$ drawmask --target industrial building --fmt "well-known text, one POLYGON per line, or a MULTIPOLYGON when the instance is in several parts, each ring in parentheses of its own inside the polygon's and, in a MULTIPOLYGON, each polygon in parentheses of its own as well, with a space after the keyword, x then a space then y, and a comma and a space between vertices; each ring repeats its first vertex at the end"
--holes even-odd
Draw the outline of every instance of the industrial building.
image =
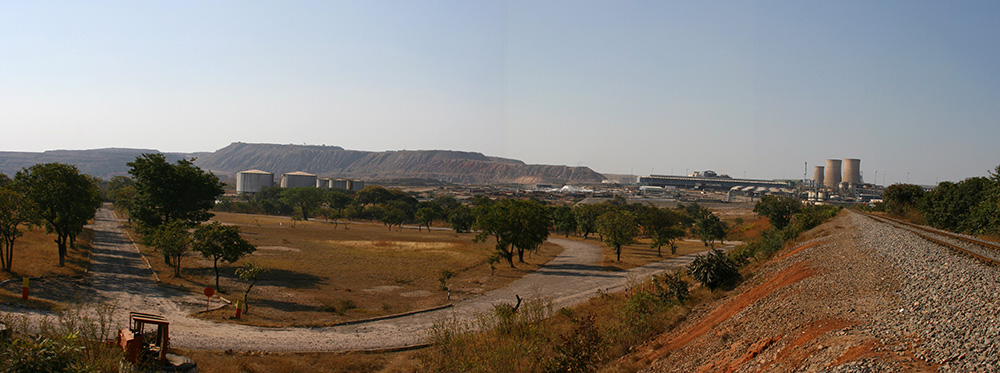
POLYGON ((300 171, 295 171, 297 172, 283 173, 281 177, 280 186, 283 188, 310 187, 315 187, 317 184, 317 177, 316 175, 300 171))
POLYGON ((649 176, 638 177, 638 181, 641 186, 647 186, 670 187, 686 189, 717 190, 730 190, 734 187, 786 188, 790 187, 790 183, 778 181, 749 179, 744 179, 725 177, 703 177, 681 176, 651 175, 649 176))
POLYGON ((238 171, 237 176, 236 189, 237 193, 257 193, 265 188, 272 187, 274 183, 274 177, 273 173, 257 170, 238 171))

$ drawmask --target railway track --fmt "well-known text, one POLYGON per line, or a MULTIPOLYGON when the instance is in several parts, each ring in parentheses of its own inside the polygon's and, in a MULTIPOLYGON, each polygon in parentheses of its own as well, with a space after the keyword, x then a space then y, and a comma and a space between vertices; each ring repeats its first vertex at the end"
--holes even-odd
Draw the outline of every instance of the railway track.
POLYGON ((966 255, 974 257, 986 263, 993 265, 1000 265, 1000 245, 990 242, 964 236, 950 232, 915 224, 897 219, 861 212, 857 212, 872 219, 910 232, 924 239, 966 255), (956 241, 961 243, 961 245, 956 244, 956 241), (952 242, 945 241, 950 239, 952 242))

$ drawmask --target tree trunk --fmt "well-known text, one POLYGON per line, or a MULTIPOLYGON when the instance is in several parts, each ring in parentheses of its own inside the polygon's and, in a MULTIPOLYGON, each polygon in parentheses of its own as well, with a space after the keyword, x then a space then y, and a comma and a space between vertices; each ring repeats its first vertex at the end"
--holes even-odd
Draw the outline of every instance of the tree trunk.
POLYGON ((520 263, 525 263, 523 259, 525 250, 523 250, 519 248, 517 251, 518 253, 518 258, 520 263))
POLYGON ((218 263, 219 259, 217 256, 214 261, 215 281, 216 286, 216 290, 220 291, 221 293, 221 289, 219 285, 219 274, 218 263))
POLYGON ((617 261, 620 262, 621 260, 620 261, 621 250, 621 246, 616 246, 615 249, 616 249, 617 261))
POLYGON ((5 248, 7 246, 6 244, 6 240, 5 237, 1 243, 0 241, 0 268, 9 272, 8 266, 7 266, 6 262, 7 256, 5 248))
POLYGON ((64 268, 65 264, 65 258, 67 251, 67 237, 64 235, 57 235, 56 244, 57 242, 59 261, 59 266, 64 268))

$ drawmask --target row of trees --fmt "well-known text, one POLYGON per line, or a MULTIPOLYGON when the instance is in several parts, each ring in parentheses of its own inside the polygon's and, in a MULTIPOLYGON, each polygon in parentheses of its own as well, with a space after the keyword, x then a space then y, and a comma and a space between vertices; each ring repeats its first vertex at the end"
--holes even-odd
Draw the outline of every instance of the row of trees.
POLYGON ((1000 234, 1000 165, 986 177, 972 177, 959 182, 941 182, 933 191, 925 192, 921 186, 909 184, 896 184, 886 188, 882 209, 898 216, 906 216, 918 213, 926 223, 941 229, 972 234, 1000 234))
POLYGON ((47 233, 55 234, 55 242, 58 250, 59 266, 64 266, 68 247, 75 247, 75 240, 89 220, 94 217, 101 204, 100 192, 95 178, 80 173, 75 166, 58 163, 36 164, 21 170, 12 179, 0 173, 0 235, 3 239, 0 243, 0 265, 5 271, 12 272, 14 247, 16 239, 23 235, 23 229, 43 225, 47 233))
POLYGON ((442 196, 430 201, 419 201, 413 196, 403 191, 376 186, 369 186, 358 192, 333 189, 307 188, 267 188, 256 194, 248 195, 235 199, 223 198, 216 208, 220 211, 243 213, 258 213, 278 215, 288 215, 304 219, 319 217, 335 221, 342 219, 354 220, 359 219, 380 221, 390 228, 408 223, 429 228, 436 221, 447 221, 457 232, 468 232, 476 219, 471 207, 462 204, 450 196, 442 196))
POLYGON ((650 205, 630 204, 620 197, 604 203, 579 205, 574 207, 562 206, 547 208, 537 201, 508 199, 492 202, 487 199, 474 201, 476 217, 474 226, 481 231, 476 238, 480 241, 492 236, 496 241, 496 251, 512 268, 514 253, 523 262, 524 253, 538 248, 548 236, 550 228, 566 236, 578 232, 586 238, 594 232, 615 251, 616 259, 620 261, 623 247, 635 243, 639 237, 651 238, 651 247, 656 248, 658 255, 662 257, 661 246, 669 246, 672 253, 676 253, 677 240, 691 232, 702 239, 706 246, 717 240, 724 240, 727 228, 724 222, 711 212, 695 203, 687 206, 681 205, 675 210, 658 208, 650 205))
POLYGON ((141 235, 142 242, 157 249, 163 255, 165 263, 173 267, 175 276, 180 276, 182 259, 187 253, 192 250, 213 261, 216 288, 219 288, 219 261, 233 263, 255 251, 255 247, 241 237, 239 228, 218 223, 203 224, 214 215, 209 211, 224 192, 223 185, 216 176, 194 165, 192 160, 180 160, 173 164, 169 163, 162 154, 143 154, 128 164, 130 177, 115 177, 107 183, 104 198, 113 200, 117 209, 128 215, 141 235))

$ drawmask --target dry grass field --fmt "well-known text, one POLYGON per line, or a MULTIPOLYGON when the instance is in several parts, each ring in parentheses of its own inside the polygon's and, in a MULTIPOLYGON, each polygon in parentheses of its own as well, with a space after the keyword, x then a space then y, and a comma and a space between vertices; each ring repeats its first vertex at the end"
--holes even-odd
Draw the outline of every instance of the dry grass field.
MULTIPOLYGON (((234 270, 247 260, 271 269, 251 291, 249 314, 237 320, 231 318, 233 310, 229 308, 201 315, 212 320, 267 326, 324 326, 341 322, 425 309, 474 296, 505 285, 536 269, 561 251, 557 245, 545 243, 539 251, 525 256, 526 263, 515 263, 518 268, 512 269, 503 263, 498 263, 493 273, 485 260, 493 254, 493 242, 474 243, 472 233, 460 234, 444 230, 388 229, 379 223, 359 222, 338 226, 322 221, 299 221, 294 224, 286 217, 217 213, 215 220, 240 226, 245 238, 257 247, 257 252, 233 265, 221 264, 223 296, 231 300, 241 298, 245 284, 234 277, 234 270), (456 274, 448 281, 452 297, 440 289, 439 278, 444 269, 456 274)), ((192 252, 183 261, 182 277, 177 278, 156 252, 144 246, 143 250, 164 283, 199 292, 206 286, 214 285, 212 262, 192 252)))
POLYGON ((78 300, 69 298, 64 286, 59 286, 59 283, 64 283, 71 279, 78 279, 83 277, 88 266, 93 230, 87 229, 77 238, 76 247, 68 249, 65 267, 58 267, 58 253, 53 234, 46 234, 44 228, 36 227, 30 230, 26 229, 24 235, 15 241, 14 248, 12 272, 0 271, 0 281, 23 277, 38 277, 45 276, 46 280, 30 282, 31 296, 28 302, 21 301, 21 282, 10 283, 0 289, 0 303, 24 305, 31 308, 46 309, 57 309, 61 307, 59 303, 71 303, 78 300))

